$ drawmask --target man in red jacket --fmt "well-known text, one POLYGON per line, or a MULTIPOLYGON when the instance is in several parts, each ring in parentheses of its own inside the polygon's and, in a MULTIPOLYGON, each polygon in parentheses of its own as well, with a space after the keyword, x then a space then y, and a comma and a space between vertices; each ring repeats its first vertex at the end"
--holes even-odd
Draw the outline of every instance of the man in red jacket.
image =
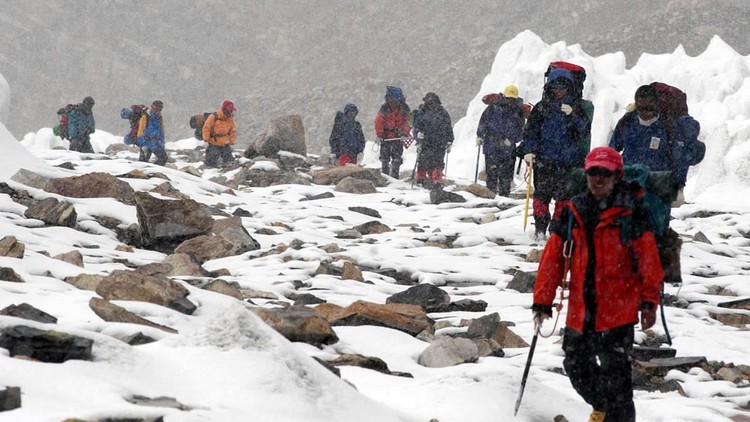
POLYGON ((406 102, 401 87, 388 86, 385 95, 385 102, 381 107, 375 117, 375 129, 380 149, 381 172, 398 180, 400 167, 403 162, 402 158, 404 146, 402 138, 408 137, 411 131, 409 121, 410 109, 406 102))
POLYGON ((566 326, 563 339, 564 367, 574 388, 593 409, 589 421, 600 422, 635 421, 629 354, 633 347, 634 329, 640 311, 641 328, 645 330, 654 326, 661 284, 664 274, 659 258, 655 239, 646 212, 637 199, 642 192, 637 185, 623 182, 623 161, 619 153, 610 147, 597 147, 587 155, 584 166, 588 190, 574 197, 551 227, 551 233, 542 255, 534 291, 533 315, 537 326, 552 314, 551 306, 566 269, 570 269, 569 302, 566 326), (567 263, 563 251, 571 251, 567 263))

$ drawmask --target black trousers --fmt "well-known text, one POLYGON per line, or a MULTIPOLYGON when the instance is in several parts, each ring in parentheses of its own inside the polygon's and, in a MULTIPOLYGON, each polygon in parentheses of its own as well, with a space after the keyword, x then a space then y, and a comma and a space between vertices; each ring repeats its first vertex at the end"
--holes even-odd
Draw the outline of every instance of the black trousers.
POLYGON ((434 147, 423 147, 419 153, 417 170, 422 171, 426 171, 428 174, 434 170, 443 170, 444 166, 444 160, 446 151, 445 147, 436 146, 434 147))
POLYGON ((75 138, 70 140, 69 149, 71 151, 75 151, 83 153, 94 153, 89 137, 85 136, 86 137, 75 138))
POLYGON ((586 330, 583 334, 566 327, 563 341, 564 359, 563 364, 572 385, 579 395, 596 410, 604 412, 606 416, 606 422, 635 422, 635 408, 633 400, 632 371, 629 357, 633 346, 634 326, 631 324, 603 332, 586 330))
POLYGON ((164 148, 150 149, 143 146, 140 151, 139 157, 139 161, 145 162, 149 162, 151 157, 152 153, 156 156, 155 164, 163 166, 165 165, 168 159, 168 156, 164 148))
POLYGON ((229 163, 234 161, 234 157, 232 153, 232 145, 228 145, 220 146, 208 144, 205 155, 204 160, 205 165, 209 167, 217 167, 220 160, 225 164, 229 163))
POLYGON ((496 193, 502 196, 508 196, 510 192, 511 183, 513 179, 513 170, 515 162, 515 156, 505 157, 497 155, 485 155, 485 162, 486 184, 487 188, 496 193))
POLYGON ((400 167, 403 161, 402 157, 403 153, 403 144, 401 140, 396 140, 394 141, 384 141, 380 143, 380 152, 379 157, 382 167, 381 172, 397 179, 399 178, 400 167))

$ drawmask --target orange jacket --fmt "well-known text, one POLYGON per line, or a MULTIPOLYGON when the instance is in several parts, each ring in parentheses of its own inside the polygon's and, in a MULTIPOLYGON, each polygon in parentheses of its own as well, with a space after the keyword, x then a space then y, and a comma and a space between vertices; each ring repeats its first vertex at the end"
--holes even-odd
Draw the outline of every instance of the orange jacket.
POLYGON ((399 103, 394 109, 386 102, 381 107, 375 118, 375 129, 377 137, 386 139, 409 136, 411 131, 409 123, 409 114, 410 110, 406 103, 399 103))
POLYGON ((236 139, 236 129, 233 117, 226 117, 221 108, 215 113, 208 116, 202 130, 203 140, 209 144, 218 146, 233 145, 236 139))
MULTIPOLYGON (((595 264, 593 272, 595 297, 597 309, 595 317, 595 330, 599 332, 638 322, 638 312, 643 302, 650 302, 655 311, 659 303, 659 294, 664 274, 659 257, 655 237, 651 231, 644 231, 627 245, 621 239, 622 218, 634 214, 631 208, 612 206, 602 212, 599 222, 594 230, 593 245, 595 264)), ((576 196, 567 210, 573 213, 574 223, 571 232, 573 247, 570 264, 570 275, 567 326, 579 332, 583 331, 586 307, 584 291, 591 288, 585 284, 590 248, 580 209, 582 203, 581 196, 576 196)), ((568 212, 563 212, 558 226, 560 230, 554 230, 546 244, 541 259, 534 289, 534 305, 550 306, 555 298, 556 290, 562 280, 565 262, 563 248, 567 235, 568 212)))

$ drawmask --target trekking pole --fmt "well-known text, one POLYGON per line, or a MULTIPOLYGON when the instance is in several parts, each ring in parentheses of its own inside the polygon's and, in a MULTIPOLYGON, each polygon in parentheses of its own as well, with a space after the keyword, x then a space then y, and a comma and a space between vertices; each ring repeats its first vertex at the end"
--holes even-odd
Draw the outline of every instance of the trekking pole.
POLYGON ((672 346, 671 336, 669 332, 665 315, 664 306, 664 283, 662 283, 662 287, 660 293, 660 313, 665 333, 668 346, 672 346))
POLYGON ((418 142, 417 145, 417 154, 415 160, 415 162, 411 177, 411 189, 413 189, 414 183, 415 181, 417 168, 419 160, 419 157, 421 153, 421 146, 418 142))
POLYGON ((481 145, 478 145, 477 148, 477 155, 475 169, 475 174, 474 183, 477 183, 478 178, 478 174, 479 162, 481 150, 481 145))
POLYGON ((572 233, 573 217, 572 212, 569 216, 567 227, 567 238, 563 246, 563 250, 562 254, 564 258, 563 276, 560 281, 560 301, 557 305, 553 303, 552 307, 557 311, 557 315, 555 319, 554 325, 550 333, 545 335, 540 333, 542 319, 534 318, 534 334, 522 377, 519 395, 515 404, 515 409, 514 416, 516 416, 521 403, 533 356, 538 337, 548 338, 553 335, 557 327, 565 298, 565 290, 568 286, 567 278, 571 263, 573 246, 572 233))
POLYGON ((535 319, 534 332, 534 336, 533 336, 529 352, 524 370, 519 391, 519 394, 515 404, 514 416, 516 416, 518 412, 522 399, 524 393, 525 387, 534 353, 537 341, 539 335, 540 325, 535 319))
POLYGON ((447 174, 448 164, 449 152, 447 149, 446 152, 444 159, 445 161, 445 165, 443 171, 443 177, 445 178, 447 174))
POLYGON ((529 164, 529 173, 527 181, 527 186, 525 202, 524 216, 523 223, 523 228, 525 232, 527 224, 528 216, 529 202, 530 198, 531 186, 533 175, 533 160, 529 164))

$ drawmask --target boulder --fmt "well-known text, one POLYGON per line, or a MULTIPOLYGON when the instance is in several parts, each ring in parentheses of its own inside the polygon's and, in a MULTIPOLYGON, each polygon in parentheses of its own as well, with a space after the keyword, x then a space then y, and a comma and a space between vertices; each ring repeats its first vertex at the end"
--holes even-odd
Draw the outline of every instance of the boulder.
POLYGON ((46 184, 44 190, 51 193, 55 193, 64 196, 74 198, 113 198, 123 203, 130 205, 134 205, 134 191, 130 185, 126 182, 122 181, 108 173, 95 172, 82 175, 64 178, 52 179, 46 184))
POLYGON ((440 336, 422 352, 418 359, 418 363, 423 366, 435 368, 453 366, 458 364, 477 361, 479 357, 479 350, 477 346, 473 341, 463 338, 456 338, 440 336))
POLYGON ((71 359, 90 360, 93 343, 93 340, 57 331, 46 331, 22 325, 5 328, 0 336, 0 347, 7 349, 11 356, 26 356, 32 359, 50 363, 61 363, 71 359))
POLYGON ((446 310, 450 302, 450 297, 447 292, 432 284, 424 283, 409 288, 399 293, 394 294, 386 299, 386 303, 400 303, 416 305, 420 306, 426 313, 433 312, 441 312, 446 310))
POLYGON ((377 191, 373 182, 368 180, 359 179, 351 177, 346 177, 337 183, 334 189, 335 191, 340 192, 355 194, 369 194, 376 193, 377 191))
POLYGON ((259 309, 257 312, 260 318, 290 341, 297 342, 302 342, 318 346, 326 344, 332 344, 338 342, 338 338, 327 320, 314 310, 304 306, 292 306, 287 308, 267 309, 259 309))
POLYGON ((15 236, 4 236, 0 241, 0 256, 3 256, 13 258, 23 258, 25 251, 25 245, 17 240, 15 236))
POLYGON ((159 199, 145 192, 137 192, 135 196, 137 217, 140 227, 140 232, 144 245, 149 246, 166 253, 172 253, 175 246, 187 239, 208 233, 213 228, 213 218, 209 210, 199 203, 193 200, 167 200, 159 199))
POLYGON ((387 304, 377 304, 359 300, 344 308, 330 303, 322 304, 315 307, 315 311, 322 315, 334 326, 352 326, 371 325, 392 328, 415 336, 424 331, 433 332, 434 322, 428 318, 420 306, 416 305, 391 303, 387 304))
POLYGON ((55 198, 49 197, 30 206, 24 213, 25 218, 42 220, 46 225, 69 227, 75 227, 77 220, 77 214, 73 205, 69 203, 60 201, 55 198))
POLYGON ((376 186, 381 187, 387 184, 386 180, 378 169, 365 168, 351 165, 353 166, 337 166, 311 172, 312 179, 314 184, 323 185, 335 185, 345 178, 350 177, 356 179, 369 180, 376 186))
POLYGON ((116 322, 137 324, 159 329, 171 333, 177 333, 177 331, 171 328, 154 323, 138 316, 125 309, 110 302, 104 299, 94 297, 89 300, 89 306, 92 311, 103 320, 109 322, 116 322))
POLYGON ((258 156, 272 157, 278 155, 280 151, 285 151, 306 156, 307 152, 304 127, 301 116, 294 114, 271 119, 268 123, 265 129, 250 145, 244 152, 245 158, 252 158, 258 156))
POLYGON ((164 277, 149 276, 135 271, 128 271, 116 270, 104 278, 96 288, 96 292, 103 298, 109 300, 127 300, 148 302, 167 307, 182 313, 190 315, 198 308, 186 298, 190 292, 181 284, 164 277))

